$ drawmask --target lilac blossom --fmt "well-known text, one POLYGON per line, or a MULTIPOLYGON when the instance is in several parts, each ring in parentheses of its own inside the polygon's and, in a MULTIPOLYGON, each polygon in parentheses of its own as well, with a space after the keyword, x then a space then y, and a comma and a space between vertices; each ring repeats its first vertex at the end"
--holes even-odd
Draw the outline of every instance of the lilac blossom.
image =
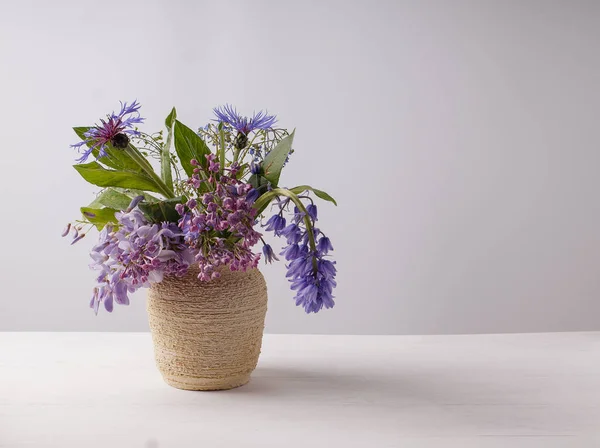
POLYGON ((141 118, 139 112, 140 107, 139 102, 135 101, 129 105, 126 103, 121 103, 121 109, 118 114, 112 113, 107 116, 106 120, 100 118, 100 123, 88 129, 83 135, 86 139, 70 146, 77 149, 81 152, 83 150, 81 157, 76 161, 84 163, 94 150, 98 150, 97 159, 107 155, 106 150, 109 143, 116 148, 126 148, 129 143, 129 136, 139 136, 140 132, 135 129, 135 125, 143 122, 145 118, 141 118))
POLYGON ((242 183, 234 177, 236 168, 232 165, 229 175, 216 175, 221 170, 214 154, 208 154, 207 159, 212 174, 206 182, 209 191, 202 193, 198 192, 201 181, 196 172, 187 182, 192 194, 198 195, 188 200, 185 207, 175 208, 181 216, 178 224, 184 235, 185 243, 195 250, 199 269, 198 278, 204 282, 220 277, 218 267, 227 266, 233 271, 244 271, 257 266, 260 256, 252 251, 252 247, 258 242, 261 236, 254 228, 256 211, 246 197, 252 188, 249 184, 242 183))
POLYGON ((128 295, 141 287, 147 287, 152 283, 160 282, 165 275, 183 276, 193 261, 193 254, 184 244, 182 233, 174 223, 150 224, 137 207, 136 197, 128 210, 114 214, 119 224, 117 228, 108 223, 100 233, 98 243, 93 248, 90 254, 93 261, 89 268, 100 271, 90 305, 97 314, 99 306, 102 302, 106 310, 112 312, 114 302, 124 305, 130 304, 128 295))

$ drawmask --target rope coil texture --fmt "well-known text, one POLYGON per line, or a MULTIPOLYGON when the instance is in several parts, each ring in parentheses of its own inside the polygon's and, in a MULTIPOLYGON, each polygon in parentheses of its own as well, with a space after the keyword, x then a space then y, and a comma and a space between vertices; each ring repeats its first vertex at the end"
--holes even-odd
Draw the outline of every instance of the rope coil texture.
POLYGON ((156 364, 166 383, 176 388, 190 390, 218 390, 229 389, 246 384, 257 364, 261 347, 267 303, 267 290, 264 278, 258 269, 251 269, 246 272, 233 272, 226 268, 220 269, 221 277, 209 282, 199 282, 197 267, 192 266, 185 277, 165 277, 163 281, 152 285, 148 293, 147 309, 154 346, 156 364))

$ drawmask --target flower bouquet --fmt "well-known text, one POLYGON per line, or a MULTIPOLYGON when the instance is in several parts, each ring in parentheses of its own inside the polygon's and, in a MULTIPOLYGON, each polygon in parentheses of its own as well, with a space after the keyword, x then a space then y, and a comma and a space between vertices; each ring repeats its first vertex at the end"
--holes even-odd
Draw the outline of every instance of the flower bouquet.
POLYGON ((233 106, 214 108, 215 120, 195 131, 178 121, 175 108, 165 119, 166 132, 147 134, 137 127, 145 121, 140 115, 140 106, 135 100, 132 104, 122 103, 119 113, 113 112, 93 126, 73 128, 82 141, 71 146, 81 153, 74 167, 87 182, 102 188, 95 199, 81 210, 82 218, 66 226, 62 236, 72 235, 73 243, 80 241, 95 227, 99 232, 98 241, 91 250, 91 267, 99 273, 89 306, 97 313, 101 305, 111 313, 115 304, 129 305, 129 294, 142 287, 150 287, 148 310, 158 367, 169 384, 186 389, 221 389, 239 386, 246 382, 258 359, 266 309, 266 285, 257 267, 262 256, 267 264, 279 260, 273 248, 263 240, 261 230, 267 231, 286 240, 280 255, 286 260, 287 274, 297 304, 310 313, 333 307, 336 267, 328 257, 333 248, 329 238, 315 226, 318 218, 314 197, 336 203, 329 194, 306 185, 289 188, 280 186, 280 176, 292 153, 294 133, 276 127, 276 117, 262 111, 250 117, 241 116, 233 106), (263 251, 255 249, 260 242, 263 251))

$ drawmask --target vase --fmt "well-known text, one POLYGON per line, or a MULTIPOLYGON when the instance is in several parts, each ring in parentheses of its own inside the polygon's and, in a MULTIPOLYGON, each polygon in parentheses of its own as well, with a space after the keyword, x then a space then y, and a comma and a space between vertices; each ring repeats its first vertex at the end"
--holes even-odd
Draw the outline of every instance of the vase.
POLYGON ((234 388, 246 384, 257 364, 261 348, 267 304, 267 290, 264 278, 258 269, 251 269, 246 272, 234 272, 226 268, 220 269, 220 277, 209 282, 202 282, 197 278, 198 268, 194 265, 184 277, 166 276, 161 283, 152 284, 148 293, 147 308, 157 367, 166 383, 176 388, 188 390, 221 390, 234 388))

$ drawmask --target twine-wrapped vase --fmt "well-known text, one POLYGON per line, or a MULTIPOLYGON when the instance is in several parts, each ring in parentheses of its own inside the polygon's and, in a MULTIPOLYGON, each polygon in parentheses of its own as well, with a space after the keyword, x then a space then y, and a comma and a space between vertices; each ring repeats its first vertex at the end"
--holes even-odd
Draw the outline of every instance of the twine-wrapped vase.
POLYGON ((197 268, 191 268, 184 278, 166 277, 162 282, 154 284, 149 288, 147 307, 157 366, 167 384, 177 388, 189 390, 217 390, 230 389, 246 384, 256 366, 260 352, 267 304, 266 282, 258 269, 251 269, 246 272, 232 272, 228 268, 220 270, 221 277, 209 282, 201 282, 197 277, 197 268))

